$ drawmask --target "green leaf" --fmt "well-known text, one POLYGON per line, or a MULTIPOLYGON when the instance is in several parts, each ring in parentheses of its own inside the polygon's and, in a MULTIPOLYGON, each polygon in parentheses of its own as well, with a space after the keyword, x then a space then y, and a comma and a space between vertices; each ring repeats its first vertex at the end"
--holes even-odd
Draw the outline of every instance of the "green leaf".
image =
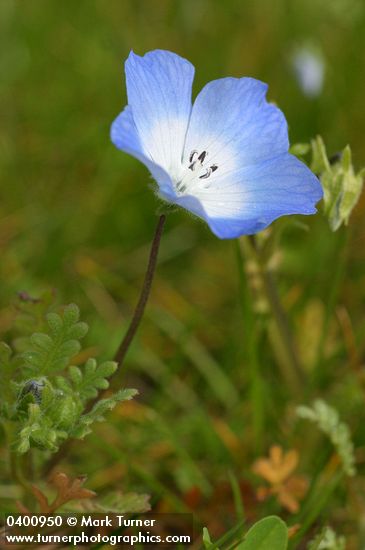
POLYGON ((89 359, 83 369, 73 366, 69 367, 69 374, 76 392, 78 392, 80 399, 83 401, 96 397, 99 390, 108 388, 109 386, 108 378, 115 372, 118 366, 116 362, 108 361, 103 363, 98 366, 95 359, 89 359))
POLYGON ((243 543, 238 546, 239 550, 286 550, 288 542, 288 530, 286 525, 278 516, 269 516, 255 523, 249 530, 245 536, 243 543))
POLYGON ((29 342, 28 349, 25 349, 22 356, 30 376, 38 376, 64 370, 69 365, 71 360, 80 350, 81 346, 78 340, 84 337, 88 329, 87 325, 79 321, 79 310, 76 305, 72 304, 65 307, 62 315, 55 313, 49 313, 46 317, 48 331, 44 333, 37 332, 31 335, 29 342))
POLYGON ((56 312, 49 312, 49 302, 42 303, 37 316, 28 313, 28 309, 32 312, 39 301, 24 295, 26 327, 21 334, 21 346, 17 346, 15 354, 6 344, 0 344, 0 377, 2 381, 0 388, 0 416, 10 423, 16 424, 10 428, 10 448, 22 454, 27 452, 32 447, 53 452, 57 451, 64 440, 70 437, 82 438, 91 431, 92 424, 103 420, 104 414, 113 408, 119 402, 132 398, 137 392, 133 390, 122 390, 107 398, 96 401, 91 410, 86 407, 87 400, 97 397, 98 392, 109 387, 108 378, 117 370, 117 363, 108 361, 98 365, 95 359, 89 359, 84 367, 72 366, 72 360, 81 348, 79 340, 84 337, 88 329, 87 325, 79 320, 80 315, 79 308, 73 303, 56 312))
POLYGON ((100 422, 104 420, 104 414, 115 407, 117 403, 132 399, 139 391, 132 389, 125 389, 120 391, 105 399, 99 400, 94 406, 90 412, 83 415, 80 418, 74 429, 70 433, 71 437, 82 439, 89 433, 91 432, 90 426, 95 422, 100 422))
MULTIPOLYGON (((209 531, 208 531, 207 527, 204 527, 203 530, 203 534, 202 538, 205 549, 208 550, 213 547, 213 543, 210 537, 209 531)), ((219 548, 216 549, 219 550, 219 548)))
POLYGON ((54 429, 52 422, 48 416, 43 414, 39 404, 30 404, 28 408, 29 412, 28 418, 20 432, 16 444, 16 450, 22 454, 28 451, 31 446, 34 446, 41 449, 46 449, 53 452, 57 451, 59 446, 60 441, 67 438, 67 433, 60 430, 54 429))

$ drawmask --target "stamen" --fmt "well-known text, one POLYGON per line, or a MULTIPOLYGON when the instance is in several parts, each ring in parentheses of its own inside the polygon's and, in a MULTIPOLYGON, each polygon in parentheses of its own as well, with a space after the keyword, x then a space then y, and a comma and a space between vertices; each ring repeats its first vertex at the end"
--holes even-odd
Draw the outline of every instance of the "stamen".
POLYGON ((189 162, 192 163, 195 156, 196 154, 197 156, 198 152, 197 150, 193 150, 190 154, 189 158, 189 162))
POLYGON ((209 177, 211 175, 212 171, 211 167, 209 167, 203 175, 199 176, 199 179, 205 179, 209 177))
MULTIPOLYGON (((214 172, 218 169, 218 165, 214 164, 208 167, 204 167, 204 163, 208 155, 208 151, 204 150, 200 153, 196 150, 192 150, 189 156, 189 163, 188 168, 193 173, 186 172, 180 181, 176 183, 176 188, 178 192, 182 194, 189 191, 194 188, 194 180, 196 183, 198 179, 203 180, 207 180, 211 175, 214 172)), ((210 188, 210 182, 204 183, 203 188, 210 188)))
POLYGON ((218 169, 218 166, 216 165, 211 165, 206 171, 206 173, 200 176, 199 175, 199 179, 205 179, 209 177, 212 173, 218 169))
POLYGON ((208 152, 204 151, 198 156, 198 161, 199 159, 202 165, 207 155, 207 153, 208 152))

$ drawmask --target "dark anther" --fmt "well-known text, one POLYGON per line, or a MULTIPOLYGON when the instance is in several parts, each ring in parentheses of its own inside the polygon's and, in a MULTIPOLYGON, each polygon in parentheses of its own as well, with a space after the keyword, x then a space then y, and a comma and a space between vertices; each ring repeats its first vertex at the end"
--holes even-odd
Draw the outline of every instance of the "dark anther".
POLYGON ((192 163, 195 155, 199 152, 195 150, 193 150, 190 154, 189 158, 189 162, 192 163))
POLYGON ((204 162, 206 155, 207 157, 207 153, 208 152, 204 151, 198 156, 198 160, 200 160, 201 164, 204 162))
POLYGON ((218 167, 217 165, 213 165, 209 167, 203 175, 199 176, 199 179, 205 179, 209 178, 212 173, 218 169, 218 167))

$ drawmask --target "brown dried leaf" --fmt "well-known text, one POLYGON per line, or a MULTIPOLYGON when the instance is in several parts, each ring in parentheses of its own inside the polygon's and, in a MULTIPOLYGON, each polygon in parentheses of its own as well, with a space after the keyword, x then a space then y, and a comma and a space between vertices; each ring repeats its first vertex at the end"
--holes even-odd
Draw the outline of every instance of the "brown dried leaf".
POLYGON ((57 488, 58 493, 51 506, 53 511, 67 502, 72 500, 89 499, 94 497, 97 493, 82 487, 86 480, 86 476, 80 476, 72 480, 65 473, 57 472, 50 478, 50 483, 57 488))
MULTIPOLYGON (((86 480, 86 476, 81 476, 71 480, 65 473, 57 472, 50 479, 49 484, 53 485, 56 488, 57 492, 56 496, 52 502, 49 502, 47 496, 36 486, 32 484, 31 489, 39 505, 39 508, 42 513, 52 513, 66 503, 72 500, 89 499, 93 498, 96 494, 92 491, 82 487, 86 480)), ((17 506, 21 513, 30 513, 28 509, 21 503, 17 501, 17 506)))
POLYGON ((298 465, 299 456, 297 450, 290 450, 285 454, 280 446, 272 446, 269 452, 269 458, 262 458, 257 460, 254 464, 252 468, 255 473, 265 479, 272 487, 258 487, 256 494, 258 500, 266 500, 270 495, 275 495, 279 503, 291 513, 296 513, 299 509, 299 501, 303 498, 307 491, 308 483, 304 477, 297 475, 291 475, 298 465))
POLYGON ((259 459, 254 463, 252 468, 255 473, 266 480, 272 485, 282 484, 292 473, 297 467, 299 456, 296 450, 291 450, 284 454, 281 447, 275 445, 270 448, 269 454, 269 458, 263 458, 259 459))

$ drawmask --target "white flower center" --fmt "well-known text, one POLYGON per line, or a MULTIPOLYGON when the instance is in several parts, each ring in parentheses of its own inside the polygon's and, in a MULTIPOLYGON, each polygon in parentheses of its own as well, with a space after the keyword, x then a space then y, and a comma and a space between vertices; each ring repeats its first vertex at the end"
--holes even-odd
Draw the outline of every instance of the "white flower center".
POLYGON ((204 188, 209 188, 210 182, 205 181, 210 178, 211 174, 215 172, 219 167, 215 164, 209 165, 207 161, 208 153, 205 149, 200 153, 196 150, 192 150, 189 156, 189 161, 187 165, 183 166, 182 176, 180 180, 175 184, 177 192, 181 195, 189 191, 198 184, 204 188))

